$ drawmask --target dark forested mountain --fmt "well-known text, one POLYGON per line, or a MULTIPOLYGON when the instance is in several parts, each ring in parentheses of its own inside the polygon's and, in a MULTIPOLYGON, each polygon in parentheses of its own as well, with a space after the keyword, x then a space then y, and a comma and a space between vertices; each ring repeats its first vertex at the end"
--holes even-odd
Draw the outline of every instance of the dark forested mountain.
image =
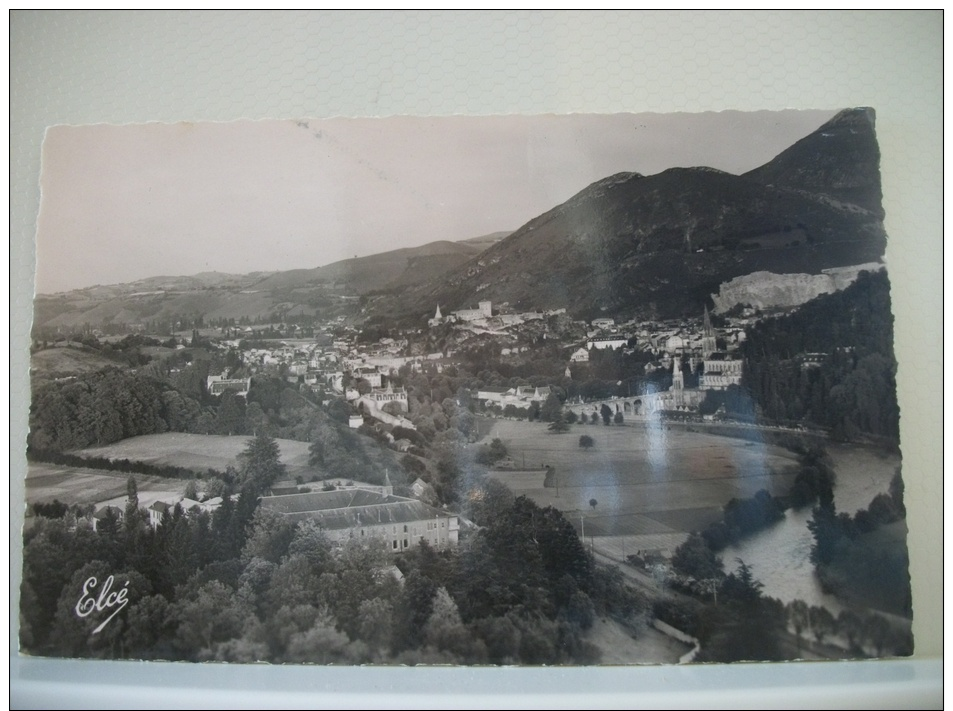
POLYGON ((882 217, 881 201, 882 197, 879 173, 879 150, 874 130, 874 114, 872 109, 857 109, 841 112, 818 130, 800 140, 763 166, 743 175, 760 183, 801 191, 822 200, 832 199, 868 210, 882 217))
POLYGON ((652 176, 623 172, 595 182, 566 202, 537 217, 506 238, 448 274, 408 289, 401 300, 378 300, 369 310, 380 318, 418 320, 430 315, 438 302, 445 309, 462 308, 482 298, 520 310, 564 307, 578 316, 634 312, 648 318, 696 313, 722 282, 758 270, 780 273, 818 273, 821 269, 878 261, 886 247, 880 204, 879 154, 874 136, 871 110, 846 110, 765 165, 740 177, 709 168, 673 168, 652 176))

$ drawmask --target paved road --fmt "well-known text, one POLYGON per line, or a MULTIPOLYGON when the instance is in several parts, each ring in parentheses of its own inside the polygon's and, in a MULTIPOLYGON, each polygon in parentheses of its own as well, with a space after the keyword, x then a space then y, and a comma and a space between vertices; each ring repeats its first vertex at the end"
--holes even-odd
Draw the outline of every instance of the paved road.
MULTIPOLYGON (((779 647, 785 659, 822 660, 855 658, 848 651, 830 644, 818 644, 805 635, 800 639, 793 633, 788 630, 779 635, 779 647)), ((670 589, 660 589, 652 575, 636 567, 621 562, 602 553, 593 547, 592 552, 597 563, 603 565, 612 565, 618 568, 624 577, 638 589, 655 598, 664 598, 670 600, 695 600, 695 598, 670 589)))
POLYGON ((593 555, 597 563, 605 565, 611 565, 617 567, 626 579, 637 586, 641 590, 655 597, 663 597, 667 599, 689 599, 687 595, 668 589, 660 589, 652 575, 631 565, 624 563, 601 552, 595 548, 591 548, 593 555))

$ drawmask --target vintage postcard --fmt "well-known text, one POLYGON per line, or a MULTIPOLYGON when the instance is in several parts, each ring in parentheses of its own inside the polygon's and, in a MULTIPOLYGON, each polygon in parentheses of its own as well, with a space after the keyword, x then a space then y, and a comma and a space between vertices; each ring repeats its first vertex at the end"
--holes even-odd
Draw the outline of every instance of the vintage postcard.
POLYGON ((824 111, 351 119, 52 127, 44 139, 31 362, 31 393, 19 637, 24 655, 77 658, 359 665, 622 665, 908 656, 913 647, 893 335, 874 109, 824 111))

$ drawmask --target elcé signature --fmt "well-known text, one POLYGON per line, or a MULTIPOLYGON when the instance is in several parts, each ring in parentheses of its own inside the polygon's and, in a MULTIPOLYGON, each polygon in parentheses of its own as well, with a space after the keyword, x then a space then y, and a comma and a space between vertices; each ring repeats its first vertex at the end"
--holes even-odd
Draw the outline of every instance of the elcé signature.
POLYGON ((110 575, 103 583, 97 597, 96 590, 98 583, 96 576, 91 576, 84 582, 82 594, 76 604, 75 611, 80 618, 84 618, 93 613, 113 609, 112 613, 93 630, 92 634, 98 634, 114 616, 127 605, 128 601, 127 597, 129 581, 119 591, 111 591, 114 581, 114 576, 110 575))

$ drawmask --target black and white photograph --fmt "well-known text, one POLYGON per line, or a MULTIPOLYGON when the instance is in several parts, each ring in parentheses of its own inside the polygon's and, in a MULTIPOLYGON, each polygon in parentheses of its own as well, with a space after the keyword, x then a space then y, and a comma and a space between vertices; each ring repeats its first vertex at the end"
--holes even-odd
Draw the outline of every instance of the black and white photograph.
POLYGON ((327 665, 619 666, 906 657, 914 653, 892 311, 875 106, 820 110, 358 118, 51 126, 43 141, 30 383, 19 629, 19 654, 35 657, 327 665))

